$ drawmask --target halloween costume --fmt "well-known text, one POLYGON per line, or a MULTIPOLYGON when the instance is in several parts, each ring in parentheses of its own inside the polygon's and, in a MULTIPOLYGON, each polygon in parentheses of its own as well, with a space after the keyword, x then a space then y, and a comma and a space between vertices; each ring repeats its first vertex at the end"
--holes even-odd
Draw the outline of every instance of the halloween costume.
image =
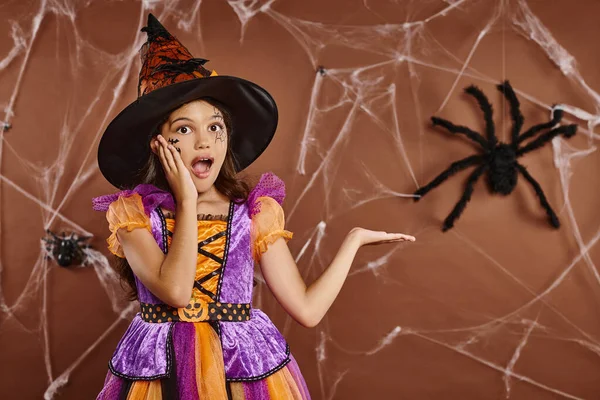
MULTIPOLYGON (((109 371, 98 399, 310 399, 309 394, 303 378, 284 338, 265 314, 252 306, 254 264, 271 243, 280 238, 290 239, 293 235, 284 229, 284 215, 281 206, 285 193, 284 183, 272 174, 264 174, 245 202, 231 201, 228 214, 223 216, 198 216, 198 251, 194 286, 188 305, 183 308, 173 308, 152 294, 136 276, 135 278, 141 309, 134 318, 109 362, 109 371)), ((228 106, 233 119, 231 145, 239 163, 238 170, 248 165, 262 153, 273 136, 277 121, 276 105, 265 90, 252 83, 231 77, 219 77, 202 67, 206 60, 196 59, 150 15, 147 28, 148 42, 142 49, 143 66, 140 75, 139 98, 122 112, 108 127, 100 144, 98 158, 102 173, 114 186, 131 189, 93 199, 94 210, 105 211, 111 233, 107 240, 109 249, 116 256, 125 257, 115 232, 121 229, 146 229, 151 233, 162 251, 168 254, 176 221, 164 211, 175 212, 175 203, 172 194, 149 184, 134 185, 137 172, 143 165, 152 131, 163 118, 180 105, 200 97, 212 97, 228 106), (132 151, 135 156, 130 158, 126 151, 132 151), (118 145, 129 150, 117 149, 118 145)))

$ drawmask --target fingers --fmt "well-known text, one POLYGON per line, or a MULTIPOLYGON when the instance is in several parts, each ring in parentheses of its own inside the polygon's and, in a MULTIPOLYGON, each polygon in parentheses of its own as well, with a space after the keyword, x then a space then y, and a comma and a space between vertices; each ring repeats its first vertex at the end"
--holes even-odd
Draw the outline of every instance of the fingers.
POLYGON ((417 239, 413 236, 404 234, 394 233, 388 233, 386 234, 389 238, 389 240, 398 241, 409 241, 413 242, 417 239))
POLYGON ((182 171, 186 169, 187 169, 184 164, 180 153, 173 145, 169 145, 178 171, 182 171))
POLYGON ((361 239, 361 245, 376 245, 389 243, 408 242, 415 242, 416 238, 413 236, 404 234, 396 233, 389 233, 381 231, 373 231, 363 230, 363 235, 361 239))
POLYGON ((158 135, 156 140, 159 140, 159 154, 161 154, 163 158, 161 161, 164 167, 169 169, 172 172, 177 172, 178 169, 174 157, 173 153, 176 151, 172 145, 168 144, 162 135, 158 135))
POLYGON ((157 144, 159 159, 163 167, 163 168, 167 174, 171 172, 171 170, 166 160, 165 155, 165 150, 163 146, 159 143, 157 143, 157 144))
POLYGON ((365 244, 382 244, 386 243, 409 242, 415 242, 417 239, 413 236, 404 234, 396 233, 389 233, 380 231, 378 232, 373 232, 373 235, 369 238, 366 239, 365 244))
POLYGON ((410 235, 399 233, 390 233, 383 231, 376 231, 372 233, 377 234, 377 238, 383 241, 383 240, 390 241, 415 241, 416 239, 415 237, 410 235))

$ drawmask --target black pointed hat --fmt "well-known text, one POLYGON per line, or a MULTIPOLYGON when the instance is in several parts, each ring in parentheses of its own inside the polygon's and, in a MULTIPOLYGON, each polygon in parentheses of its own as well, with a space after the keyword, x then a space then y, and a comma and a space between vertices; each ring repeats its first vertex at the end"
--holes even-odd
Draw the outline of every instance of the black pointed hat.
POLYGON ((232 118, 232 131, 230 135, 230 146, 235 156, 237 172, 244 169, 260 156, 272 139, 278 122, 278 114, 275 102, 267 91, 254 83, 237 77, 219 75, 205 68, 208 60, 192 57, 191 53, 173 36, 162 25, 153 15, 149 13, 147 26, 142 29, 149 37, 140 52, 142 63, 139 79, 137 100, 130 104, 109 124, 100 141, 98 152, 98 160, 100 171, 111 184, 121 189, 129 189, 139 182, 139 174, 151 153, 149 143, 153 133, 166 116, 184 104, 200 98, 212 98, 225 105, 232 118))

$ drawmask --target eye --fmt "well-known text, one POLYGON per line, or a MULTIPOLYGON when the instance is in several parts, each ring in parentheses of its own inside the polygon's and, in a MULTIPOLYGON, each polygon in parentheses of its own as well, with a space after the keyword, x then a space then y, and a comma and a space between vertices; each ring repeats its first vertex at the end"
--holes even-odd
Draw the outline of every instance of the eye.
POLYGON ((224 130, 225 129, 223 125, 219 123, 210 124, 208 128, 209 132, 219 132, 224 130))
POLYGON ((187 125, 186 127, 185 125, 180 127, 175 131, 178 133, 183 134, 185 135, 190 133, 191 131, 191 130, 187 125))

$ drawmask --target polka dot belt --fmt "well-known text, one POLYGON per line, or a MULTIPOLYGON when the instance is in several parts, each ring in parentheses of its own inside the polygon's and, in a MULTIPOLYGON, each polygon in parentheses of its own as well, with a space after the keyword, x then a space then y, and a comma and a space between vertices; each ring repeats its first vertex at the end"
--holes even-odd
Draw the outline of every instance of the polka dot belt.
POLYGON ((208 303, 200 300, 193 300, 184 308, 177 308, 164 304, 153 304, 140 302, 141 306, 141 317, 144 321, 152 323, 162 323, 179 321, 188 322, 204 322, 209 321, 232 322, 241 322, 250 320, 251 316, 251 305, 246 303, 228 303, 212 302, 208 303))

